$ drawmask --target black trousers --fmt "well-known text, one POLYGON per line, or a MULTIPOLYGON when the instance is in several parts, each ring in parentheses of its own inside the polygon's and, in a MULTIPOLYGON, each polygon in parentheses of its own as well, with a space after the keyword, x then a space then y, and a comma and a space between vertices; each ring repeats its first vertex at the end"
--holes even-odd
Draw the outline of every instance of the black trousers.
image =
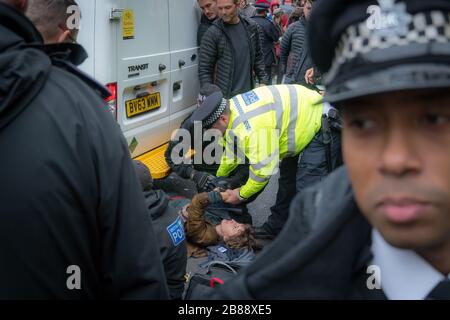
POLYGON ((270 86, 272 83, 272 64, 265 66, 265 70, 267 74, 268 78, 267 79, 270 86))
MULTIPOLYGON (((288 218, 290 205, 295 195, 304 189, 322 180, 333 170, 342 165, 341 146, 341 138, 340 131, 333 129, 328 130, 329 137, 331 137, 331 141, 329 145, 324 143, 323 125, 322 128, 310 143, 304 150, 299 161, 299 156, 285 158, 281 161, 280 168, 280 176, 278 181, 279 189, 277 195, 275 204, 271 209, 271 214, 263 227, 268 233, 276 235, 279 234, 288 218), (326 156, 329 151, 329 157, 326 156)), ((331 118, 326 121, 334 121, 331 118)))

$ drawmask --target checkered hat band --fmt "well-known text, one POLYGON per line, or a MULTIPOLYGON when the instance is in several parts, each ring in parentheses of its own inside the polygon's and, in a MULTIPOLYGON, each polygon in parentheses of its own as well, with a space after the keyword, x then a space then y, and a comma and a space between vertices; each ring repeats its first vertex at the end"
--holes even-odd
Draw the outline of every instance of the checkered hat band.
POLYGON ((335 56, 332 66, 332 70, 336 71, 342 65, 354 59, 359 55, 363 55, 368 53, 375 49, 385 49, 397 47, 402 47, 414 44, 425 44, 433 42, 450 44, 450 13, 439 11, 433 11, 429 12, 424 12, 412 15, 412 22, 409 23, 407 32, 402 34, 393 32, 388 35, 370 30, 365 21, 357 25, 350 26, 342 36, 336 49, 335 56))
POLYGON ((204 126, 207 127, 208 127, 212 125, 218 120, 225 110, 227 105, 227 101, 226 99, 222 99, 222 101, 220 105, 214 113, 206 120, 205 119, 204 126))

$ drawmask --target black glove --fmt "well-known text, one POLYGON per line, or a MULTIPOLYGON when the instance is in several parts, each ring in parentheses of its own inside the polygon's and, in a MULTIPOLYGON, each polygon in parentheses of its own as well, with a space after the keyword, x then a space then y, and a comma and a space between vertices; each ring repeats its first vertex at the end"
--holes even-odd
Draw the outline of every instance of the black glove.
POLYGON ((216 177, 212 175, 205 172, 201 172, 199 171, 193 170, 191 175, 191 179, 195 182, 197 187, 200 192, 202 192, 206 191, 206 187, 210 181, 211 181, 216 178, 216 177))
POLYGON ((231 187, 229 183, 227 178, 221 177, 214 177, 206 186, 206 191, 212 191, 218 188, 221 192, 231 189, 231 187))
POLYGON ((193 171, 193 166, 190 164, 181 164, 179 165, 175 165, 173 169, 173 173, 174 172, 179 176, 182 178, 186 179, 190 179, 193 171))

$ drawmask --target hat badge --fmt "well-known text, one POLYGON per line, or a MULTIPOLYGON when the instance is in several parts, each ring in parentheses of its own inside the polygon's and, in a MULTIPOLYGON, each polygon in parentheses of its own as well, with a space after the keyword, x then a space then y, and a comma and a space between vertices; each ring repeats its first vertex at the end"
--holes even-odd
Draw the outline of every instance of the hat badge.
POLYGON ((367 12, 370 15, 366 22, 368 30, 381 36, 398 35, 406 35, 408 32, 408 26, 413 20, 412 16, 406 11, 406 4, 402 2, 396 3, 395 0, 378 0, 379 5, 372 5, 368 7, 367 12))

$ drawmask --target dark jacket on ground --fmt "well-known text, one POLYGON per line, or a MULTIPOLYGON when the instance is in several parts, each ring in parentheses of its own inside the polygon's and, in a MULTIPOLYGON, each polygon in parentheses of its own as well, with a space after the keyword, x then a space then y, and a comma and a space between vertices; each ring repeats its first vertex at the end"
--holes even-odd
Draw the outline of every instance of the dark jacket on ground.
MULTIPOLYGON (((199 75, 200 85, 211 84, 215 84, 221 88, 222 92, 226 98, 231 98, 234 75, 234 67, 236 62, 230 38, 225 29, 223 19, 217 19, 207 31, 203 37, 200 49, 199 66, 199 75)), ((250 45, 251 62, 253 70, 261 83, 267 84, 267 77, 264 66, 264 60, 258 26, 255 22, 248 18, 240 16, 240 19, 246 29, 250 45)), ((252 76, 252 87, 255 87, 255 80, 252 76)))
POLYGON ((382 290, 368 290, 366 283, 369 276, 366 272, 372 258, 370 250, 372 227, 359 211, 354 200, 345 166, 333 173, 322 183, 306 190, 293 201, 286 227, 275 241, 261 253, 254 263, 235 279, 216 292, 212 298, 241 300, 246 299, 386 299, 382 290))
POLYGON ((152 221, 155 232, 160 249, 161 254, 168 286, 170 291, 170 295, 172 299, 181 299, 184 289, 187 260, 187 248, 185 239, 183 222, 179 214, 179 210, 170 204, 168 195, 164 192, 160 190, 145 191, 145 199, 149 214, 152 221))
POLYGON ((306 33, 307 33, 306 21, 303 16, 300 20, 289 26, 289 27, 283 36, 281 44, 280 56, 280 60, 283 72, 290 81, 287 83, 296 83, 302 85, 307 85, 304 78, 307 70, 313 67, 313 65, 308 50, 306 33), (289 55, 292 55, 292 60, 290 68, 287 68, 288 59, 289 55))
POLYGON ((167 299, 168 295, 161 260, 153 230, 125 140, 103 101, 87 84, 80 79, 76 68, 67 63, 67 70, 52 65, 52 60, 41 50, 42 40, 38 32, 27 18, 10 7, 0 3, 0 149, 2 153, 0 167, 0 299, 93 299, 97 298, 124 299, 167 299), (68 285, 77 283, 77 266, 81 274, 81 289, 69 290, 68 285), (72 272, 70 266, 76 266, 72 272))
POLYGON ((260 27, 261 42, 264 58, 265 66, 270 66, 276 62, 276 57, 274 43, 278 42, 280 35, 279 29, 271 22, 268 18, 260 16, 255 16, 252 18, 260 27))
MULTIPOLYGON (((176 173, 180 177, 184 179, 190 179, 190 176, 193 170, 205 172, 215 176, 220 165, 220 163, 214 164, 199 163, 193 164, 175 164, 172 158, 173 156, 184 157, 183 149, 195 149, 194 133, 192 129, 192 125, 188 116, 188 118, 184 120, 179 129, 189 130, 191 137, 191 141, 183 141, 181 137, 178 139, 170 140, 165 153, 165 158, 167 163, 171 169, 171 171, 176 173), (177 156, 176 151, 180 151, 177 156), (179 144, 183 142, 183 146, 179 144), (178 146, 180 148, 173 149, 178 146)), ((230 188, 234 189, 240 187, 247 181, 249 173, 248 169, 248 165, 244 165, 240 164, 231 176, 225 179, 229 184, 230 188)), ((178 190, 172 189, 170 183, 163 186, 170 189, 163 189, 168 192, 174 192, 181 195, 182 193, 178 190)), ((212 142, 208 141, 202 143, 202 154, 204 155, 205 150, 212 142)), ((212 157, 216 156, 213 152, 212 157)))
POLYGON ((201 41, 204 35, 209 28, 214 22, 217 19, 213 20, 209 20, 204 14, 202 14, 199 26, 198 25, 197 36, 197 45, 199 46, 201 45, 201 41))

